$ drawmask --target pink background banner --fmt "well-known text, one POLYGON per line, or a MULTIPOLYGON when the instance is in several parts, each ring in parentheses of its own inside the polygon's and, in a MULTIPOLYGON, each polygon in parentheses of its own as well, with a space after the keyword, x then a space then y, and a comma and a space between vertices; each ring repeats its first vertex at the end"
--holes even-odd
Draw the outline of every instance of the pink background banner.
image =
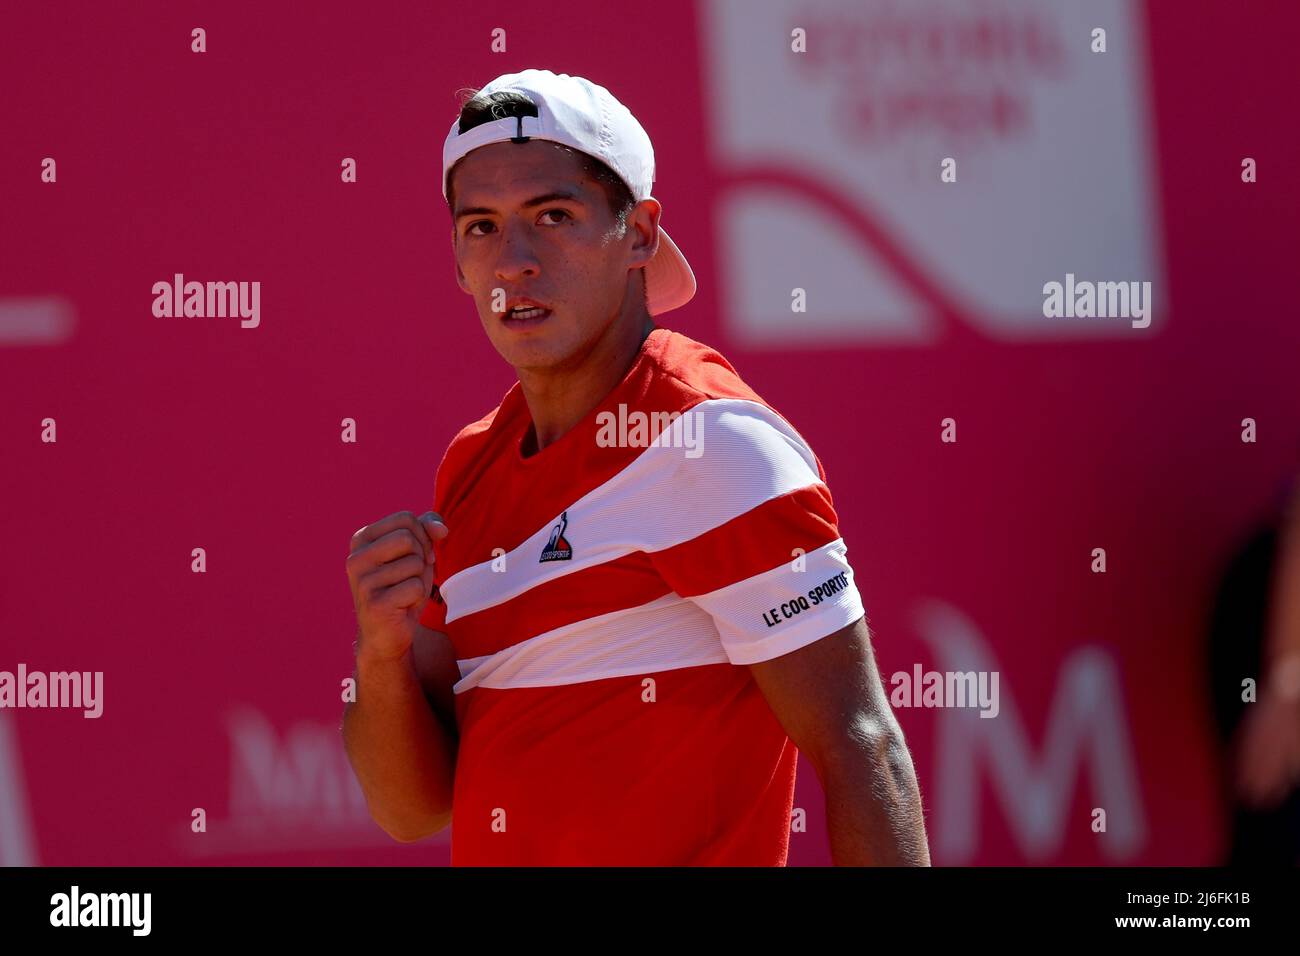
MULTIPOLYGON (((0 586, 0 670, 103 672, 103 715, 53 709, 0 709, 0 864, 447 863, 449 835, 397 846, 370 820, 340 743, 341 681, 351 674, 355 621, 344 565, 353 531, 396 510, 429 508, 437 464, 452 435, 495 405, 513 381, 455 282, 448 215, 438 185, 442 141, 458 110, 455 91, 528 66, 585 76, 607 87, 639 117, 655 144, 663 223, 694 266, 700 292, 660 323, 715 347, 806 437, 824 464, 883 672, 998 671, 1000 713, 903 707, 937 864, 1208 864, 1226 843, 1210 689, 1254 675, 1210 672, 1206 623, 1222 564, 1300 466, 1300 317, 1294 276, 1300 206, 1294 45, 1300 9, 1288 2, 1033 2, 666 2, 613 8, 562 3, 11 5, 0 17, 0 454, 5 546, 0 586), (1151 321, 1043 317, 1043 284, 1078 280, 1151 282, 1151 321), (152 287, 185 280, 259 284, 258 318, 155 316, 152 287), (807 54, 790 52, 792 29, 807 30, 807 54), (956 159, 957 182, 940 182, 942 159, 956 159), (1107 52, 1090 51, 1093 28, 1107 30, 1107 52), (792 288, 806 290, 807 312, 790 311, 792 288), (1257 160, 1258 183, 1241 181, 1244 158, 1257 160), (206 53, 191 52, 193 28, 206 30, 206 53), (1092 809, 1107 810, 1107 832, 1092 831, 1092 809), (1257 422, 1257 442, 1242 442, 1242 419, 1257 422), (939 441, 947 417, 958 441, 939 441)), ((809 831, 792 835, 791 865, 829 864, 821 789, 805 760, 796 795, 809 831)))

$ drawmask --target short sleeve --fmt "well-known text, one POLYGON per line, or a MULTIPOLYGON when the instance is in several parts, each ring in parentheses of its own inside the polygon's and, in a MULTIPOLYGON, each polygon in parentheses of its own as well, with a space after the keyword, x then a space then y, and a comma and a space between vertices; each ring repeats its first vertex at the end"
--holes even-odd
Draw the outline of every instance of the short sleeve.
POLYGON ((669 484, 673 501, 683 502, 700 520, 682 532, 682 540, 648 553, 655 570, 676 593, 692 601, 712 617, 728 659, 735 664, 752 664, 787 654, 846 627, 865 615, 821 464, 799 434, 774 412, 755 402, 705 402, 705 452, 692 459, 682 455, 669 484))

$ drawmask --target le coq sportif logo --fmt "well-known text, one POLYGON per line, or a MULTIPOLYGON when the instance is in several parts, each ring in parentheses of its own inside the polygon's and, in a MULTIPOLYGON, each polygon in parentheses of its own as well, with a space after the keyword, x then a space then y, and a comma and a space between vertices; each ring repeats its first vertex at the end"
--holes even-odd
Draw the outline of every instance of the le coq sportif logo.
POLYGON ((558 523, 552 527, 551 533, 539 559, 539 563, 543 562, 561 560, 570 560, 572 556, 572 549, 564 534, 567 527, 567 511, 561 515, 558 523))

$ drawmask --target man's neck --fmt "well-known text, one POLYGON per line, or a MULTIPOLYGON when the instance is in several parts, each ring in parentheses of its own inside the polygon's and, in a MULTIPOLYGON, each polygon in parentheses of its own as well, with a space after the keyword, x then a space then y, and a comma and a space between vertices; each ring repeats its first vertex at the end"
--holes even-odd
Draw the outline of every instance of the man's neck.
POLYGON ((526 456, 545 448, 580 422, 623 378, 639 353, 646 338, 656 327, 647 311, 641 321, 616 321, 588 352, 567 368, 542 372, 524 369, 518 371, 521 390, 533 423, 533 434, 526 437, 523 451, 526 456))

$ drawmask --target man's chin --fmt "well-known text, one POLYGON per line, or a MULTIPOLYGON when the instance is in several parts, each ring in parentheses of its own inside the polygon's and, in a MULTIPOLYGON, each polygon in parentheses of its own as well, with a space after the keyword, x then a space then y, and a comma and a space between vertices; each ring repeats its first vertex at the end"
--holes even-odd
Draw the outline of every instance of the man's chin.
POLYGON ((546 371, 563 365, 568 356, 565 349, 554 341, 541 336, 530 336, 526 339, 507 336, 505 341, 498 339, 494 340, 494 345, 504 361, 519 371, 536 372, 546 371))
POLYGON ((527 331, 511 330, 501 327, 493 328, 489 337, 502 359, 517 370, 534 373, 551 371, 556 372, 581 364, 599 341, 599 334, 589 334, 585 339, 581 330, 560 325, 552 319, 527 331))

